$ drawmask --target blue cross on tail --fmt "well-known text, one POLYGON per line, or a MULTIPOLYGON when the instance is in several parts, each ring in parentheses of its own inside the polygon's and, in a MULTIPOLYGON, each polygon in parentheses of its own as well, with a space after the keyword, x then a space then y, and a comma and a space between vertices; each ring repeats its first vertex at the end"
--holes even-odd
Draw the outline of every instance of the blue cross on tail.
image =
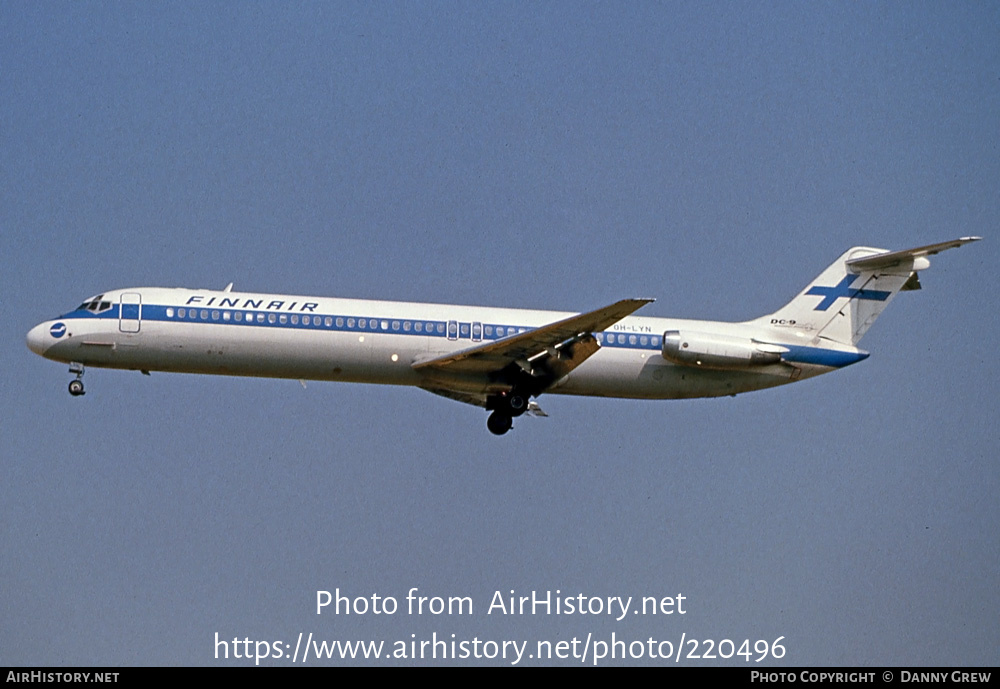
POLYGON ((805 294, 822 296, 823 298, 814 310, 824 311, 834 304, 837 299, 841 297, 866 299, 871 300, 885 301, 891 296, 890 292, 877 290, 851 289, 850 286, 860 275, 847 274, 836 286, 831 287, 813 286, 805 294))

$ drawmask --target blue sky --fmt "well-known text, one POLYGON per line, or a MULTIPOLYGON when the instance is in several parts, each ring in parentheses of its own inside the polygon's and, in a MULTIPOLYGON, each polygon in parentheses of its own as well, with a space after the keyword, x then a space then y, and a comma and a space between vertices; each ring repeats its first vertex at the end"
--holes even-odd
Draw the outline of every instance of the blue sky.
POLYGON ((997 665, 1000 636, 996 396, 998 319, 991 295, 1000 215, 1000 10, 995 4, 887 3, 7 3, 0 5, 0 224, 2 339, 7 367, 0 390, 0 443, 5 479, 0 486, 0 663, 11 665, 215 664, 213 636, 292 641, 300 631, 324 639, 410 640, 439 635, 498 640, 639 639, 768 639, 783 638, 789 665, 997 665), (633 295, 658 297, 642 314, 741 321, 776 310, 849 246, 906 247, 980 234, 985 241, 933 258, 921 291, 901 294, 861 343, 873 356, 841 372, 789 387, 718 400, 649 402, 543 397, 548 419, 524 419, 503 439, 488 435, 484 413, 419 390, 91 370, 85 398, 70 399, 64 367, 35 356, 23 345, 27 329, 107 289, 152 284, 257 291, 583 311, 633 295), (686 596, 685 616, 487 616, 495 590, 594 596, 686 596), (471 596, 472 616, 316 616, 316 590, 404 598, 411 586, 430 596, 471 596))

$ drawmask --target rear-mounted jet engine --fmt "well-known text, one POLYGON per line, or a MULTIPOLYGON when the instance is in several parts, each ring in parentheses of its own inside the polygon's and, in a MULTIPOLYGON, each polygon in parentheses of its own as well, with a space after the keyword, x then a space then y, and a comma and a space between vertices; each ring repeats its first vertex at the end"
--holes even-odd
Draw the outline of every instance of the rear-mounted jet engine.
POLYGON ((753 340, 723 335, 688 331, 670 330, 663 333, 662 357, 673 363, 688 366, 724 370, 743 369, 779 363, 783 354, 789 351, 786 347, 757 342, 753 340))

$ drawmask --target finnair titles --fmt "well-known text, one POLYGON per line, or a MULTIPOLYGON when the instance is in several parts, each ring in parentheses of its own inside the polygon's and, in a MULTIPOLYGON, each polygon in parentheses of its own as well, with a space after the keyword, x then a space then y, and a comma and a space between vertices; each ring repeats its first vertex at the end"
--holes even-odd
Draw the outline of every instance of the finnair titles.
POLYGON ((779 386, 848 366, 869 357, 856 344, 898 292, 919 289, 918 272, 930 266, 928 256, 981 239, 965 237, 951 241, 899 251, 854 246, 840 256, 794 299, 774 313, 739 323, 642 317, 633 314, 652 299, 626 299, 582 314, 506 308, 237 293, 229 286, 221 291, 150 287, 112 290, 87 299, 73 311, 35 326, 27 335, 28 348, 41 356, 70 365, 69 394, 83 396, 85 367, 246 376, 415 386, 490 411, 486 426, 497 436, 506 433, 520 415, 546 416, 534 399, 545 393, 641 399, 672 399, 722 396, 779 386))

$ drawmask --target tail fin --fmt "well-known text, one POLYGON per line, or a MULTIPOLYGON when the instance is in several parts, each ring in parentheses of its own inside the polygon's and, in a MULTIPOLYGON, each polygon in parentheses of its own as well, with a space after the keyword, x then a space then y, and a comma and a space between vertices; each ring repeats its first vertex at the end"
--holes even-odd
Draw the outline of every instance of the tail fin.
POLYGON ((979 237, 964 237, 953 241, 894 252, 866 247, 855 247, 844 253, 794 299, 775 313, 757 320, 761 324, 793 327, 842 344, 855 345, 898 292, 904 289, 920 289, 916 273, 930 266, 927 256, 980 239, 979 237))

